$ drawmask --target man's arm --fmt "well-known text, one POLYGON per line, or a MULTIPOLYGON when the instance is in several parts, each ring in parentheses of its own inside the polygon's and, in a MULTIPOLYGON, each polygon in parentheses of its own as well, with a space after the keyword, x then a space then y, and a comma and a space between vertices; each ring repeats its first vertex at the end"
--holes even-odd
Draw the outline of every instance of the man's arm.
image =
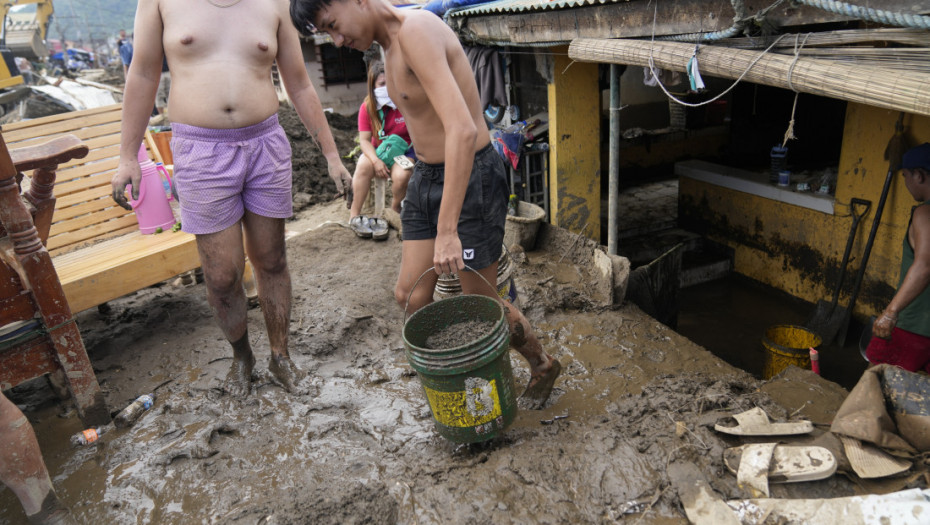
POLYGON ((336 184, 338 193, 345 196, 351 189, 351 176, 343 164, 325 115, 318 95, 308 76, 302 57, 298 32, 290 21, 287 2, 281 1, 279 5, 280 21, 278 31, 278 53, 276 57, 279 73, 285 88, 302 122, 312 137, 320 147, 327 161, 329 174, 336 184))
POLYGON ((889 339, 897 320, 898 313, 905 308, 930 285, 930 205, 923 205, 915 209, 908 234, 914 250, 914 261, 904 277, 901 284, 887 307, 873 325, 873 336, 889 339))
POLYGON ((438 220, 433 263, 438 273, 454 273, 464 268, 461 240, 458 236, 457 227, 473 164, 477 131, 466 101, 451 69, 447 54, 451 44, 458 47, 450 51, 464 53, 448 26, 436 17, 410 15, 405 21, 398 39, 406 64, 416 75, 442 125, 444 133, 444 150, 445 180, 438 220))
POLYGON ((123 97, 120 156, 119 166, 111 181, 114 201, 125 209, 132 209, 125 197, 125 186, 132 181, 132 197, 137 200, 141 178, 141 173, 138 161, 138 153, 152 109, 161 73, 162 57, 162 37, 163 25, 159 9, 159 0, 138 0, 134 26, 135 44, 132 62, 126 80, 123 97))

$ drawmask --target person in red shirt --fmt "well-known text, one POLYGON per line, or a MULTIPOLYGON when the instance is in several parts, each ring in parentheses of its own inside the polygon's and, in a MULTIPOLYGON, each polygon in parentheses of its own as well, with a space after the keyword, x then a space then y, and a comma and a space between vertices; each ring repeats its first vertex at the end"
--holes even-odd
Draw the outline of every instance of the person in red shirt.
POLYGON ((383 232, 384 236, 376 235, 377 238, 386 238, 387 226, 383 219, 365 217, 361 215, 361 210, 368 193, 373 177, 392 180, 392 209, 399 213, 401 206, 412 171, 396 162, 392 158, 382 159, 378 157, 376 150, 385 136, 398 135, 410 146, 405 155, 411 159, 415 158, 405 119, 388 96, 383 63, 379 60, 373 60, 369 66, 368 83, 368 94, 360 106, 358 117, 359 143, 362 153, 357 164, 352 183, 354 195, 350 213, 350 226, 360 238, 371 238, 373 233, 383 232))

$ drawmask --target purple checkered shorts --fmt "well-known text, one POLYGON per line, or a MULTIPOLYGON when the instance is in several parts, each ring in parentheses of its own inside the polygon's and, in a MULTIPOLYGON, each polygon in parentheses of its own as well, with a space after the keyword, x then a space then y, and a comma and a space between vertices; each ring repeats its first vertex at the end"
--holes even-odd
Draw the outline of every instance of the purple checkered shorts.
POLYGON ((242 128, 224 129, 211 129, 176 123, 172 124, 171 148, 175 163, 174 180, 179 196, 183 231, 194 234, 207 234, 221 231, 233 225, 242 218, 245 210, 268 218, 289 218, 293 213, 291 190, 292 180, 291 147, 275 113, 263 122, 242 128))

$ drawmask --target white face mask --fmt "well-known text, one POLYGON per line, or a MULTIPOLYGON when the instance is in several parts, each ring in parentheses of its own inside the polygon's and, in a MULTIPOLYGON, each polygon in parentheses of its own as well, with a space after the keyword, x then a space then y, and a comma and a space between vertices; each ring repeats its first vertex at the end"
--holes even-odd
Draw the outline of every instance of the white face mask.
POLYGON ((382 86, 374 89, 374 94, 377 100, 377 105, 378 109, 379 109, 386 105, 392 108, 396 108, 396 106, 390 98, 388 94, 387 86, 382 86))

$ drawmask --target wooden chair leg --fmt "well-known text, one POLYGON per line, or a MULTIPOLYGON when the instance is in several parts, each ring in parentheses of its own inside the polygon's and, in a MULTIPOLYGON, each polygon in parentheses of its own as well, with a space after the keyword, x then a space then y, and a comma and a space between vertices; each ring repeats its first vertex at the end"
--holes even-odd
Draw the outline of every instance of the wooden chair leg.
POLYGON ((64 372, 67 386, 70 391, 80 418, 86 427, 101 425, 109 423, 111 419, 101 391, 76 324, 73 319, 49 331, 49 338, 54 342, 56 355, 60 366, 64 372))

